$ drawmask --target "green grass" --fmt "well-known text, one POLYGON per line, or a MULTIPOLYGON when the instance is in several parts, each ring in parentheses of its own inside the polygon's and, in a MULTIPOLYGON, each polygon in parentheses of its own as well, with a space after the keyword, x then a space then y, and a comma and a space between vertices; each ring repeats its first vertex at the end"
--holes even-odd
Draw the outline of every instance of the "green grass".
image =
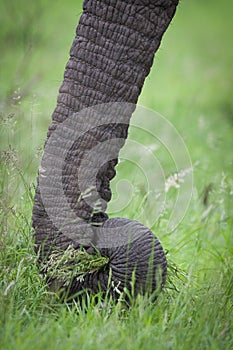
MULTIPOLYGON (((162 114, 171 121, 186 142, 194 168, 193 196, 186 216, 173 233, 165 232, 169 213, 169 205, 159 220, 152 225, 152 229, 159 238, 167 252, 168 261, 175 263, 186 277, 180 279, 171 272, 175 288, 169 283, 154 305, 148 297, 139 296, 128 309, 122 301, 116 305, 110 301, 101 301, 98 295, 94 298, 88 299, 86 305, 61 303, 54 293, 49 292, 36 264, 36 257, 33 250, 31 215, 34 188, 43 145, 59 87, 81 7, 80 2, 70 0, 66 3, 60 0, 53 4, 45 0, 35 2, 0 0, 0 10, 1 30, 0 34, 1 48, 0 65, 1 183, 0 290, 0 349, 107 349, 233 349, 233 231, 232 202, 233 191, 232 168, 232 132, 233 126, 232 81, 233 76, 232 63, 233 58, 232 39, 232 2, 225 0, 220 5, 218 1, 182 1, 172 24, 165 36, 150 74, 145 83, 139 103, 162 114)), ((119 211, 118 215, 135 218, 138 208, 145 197, 145 185, 143 178, 122 162, 117 169, 117 179, 112 181, 113 199, 117 198, 117 183, 121 178, 136 184, 131 202, 119 211)), ((174 168, 165 150, 153 151, 162 165, 166 176, 173 174, 174 168)), ((139 141, 149 144, 148 135, 138 134, 139 141)), ((172 189, 168 198, 169 202, 176 197, 177 189, 172 189)), ((152 207, 146 214, 150 217, 154 215, 152 207)))

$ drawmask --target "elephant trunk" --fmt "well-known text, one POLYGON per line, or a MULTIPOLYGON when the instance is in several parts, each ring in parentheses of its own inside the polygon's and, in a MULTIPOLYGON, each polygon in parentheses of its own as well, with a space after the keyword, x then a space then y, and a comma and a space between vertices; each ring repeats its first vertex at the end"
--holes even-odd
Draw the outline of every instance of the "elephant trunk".
MULTIPOLYGON (((38 178, 33 211, 33 226, 35 230, 36 249, 40 251, 40 258, 44 259, 55 249, 65 249, 71 244, 77 249, 82 245, 89 247, 94 244, 100 249, 101 253, 109 257, 113 280, 124 286, 135 269, 136 272, 136 283, 140 288, 144 288, 151 254, 154 255, 152 272, 153 288, 156 287, 155 270, 160 265, 164 281, 166 273, 166 259, 160 244, 150 231, 137 222, 124 219, 108 219, 105 212, 107 203, 111 197, 109 182, 114 176, 119 151, 127 137, 129 121, 146 77, 153 63, 154 55, 160 44, 162 36, 174 15, 178 0, 119 1, 115 0, 84 0, 83 10, 70 52, 70 58, 66 66, 63 83, 60 88, 57 103, 49 130, 38 178), (89 188, 87 178, 91 177, 90 172, 91 162, 95 162, 95 190, 89 188), (126 231, 126 242, 121 242, 120 235, 121 231, 126 231), (103 230, 107 232, 112 230, 111 239, 107 238, 103 230), (104 143, 108 149, 102 152, 100 146, 104 143), (127 240, 129 236, 133 237, 131 245, 127 240), (87 159, 87 165, 83 166, 83 161, 87 159), (88 158, 88 153, 92 153, 92 157, 88 158), (87 200, 89 194, 92 199, 87 200)), ((84 282, 73 283, 73 291, 86 287, 95 291, 100 284, 105 290, 109 274, 105 271, 87 275, 84 282)))

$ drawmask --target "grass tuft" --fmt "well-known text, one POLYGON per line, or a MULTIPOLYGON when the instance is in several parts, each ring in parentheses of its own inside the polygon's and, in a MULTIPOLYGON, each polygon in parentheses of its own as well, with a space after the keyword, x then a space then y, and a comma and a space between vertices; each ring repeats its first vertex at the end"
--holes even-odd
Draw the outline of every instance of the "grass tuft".
POLYGON ((71 245, 64 251, 57 250, 52 253, 49 257, 41 266, 41 272, 45 274, 46 278, 49 280, 56 280, 63 287, 70 285, 70 284, 74 278, 81 282, 83 281, 86 274, 95 272, 101 269, 105 268, 109 261, 109 258, 101 256, 101 254, 98 249, 95 248, 95 253, 89 254, 84 248, 76 249, 71 245))

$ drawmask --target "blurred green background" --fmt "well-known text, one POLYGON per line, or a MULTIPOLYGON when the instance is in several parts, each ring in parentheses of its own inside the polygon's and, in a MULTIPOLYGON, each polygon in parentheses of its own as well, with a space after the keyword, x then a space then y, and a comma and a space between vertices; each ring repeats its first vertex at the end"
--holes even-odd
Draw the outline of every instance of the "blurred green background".
MULTIPOLYGON (((172 122, 184 139, 190 152, 193 163, 200 162, 199 170, 201 186, 213 181, 214 174, 228 171, 231 166, 231 139, 233 112, 232 100, 233 60, 232 37, 232 1, 223 0, 220 5, 218 1, 190 1, 181 1, 175 17, 164 38, 150 74, 145 83, 139 103, 159 112, 172 122)), ((1 25, 0 38, 1 47, 0 64, 1 151, 11 148, 17 152, 17 158, 24 171, 27 182, 31 183, 35 177, 40 157, 40 149, 43 145, 52 112, 55 107, 58 90, 62 80, 65 65, 69 56, 69 51, 81 10, 81 1, 61 1, 51 2, 43 0, 31 1, 0 0, 0 21, 1 25)))

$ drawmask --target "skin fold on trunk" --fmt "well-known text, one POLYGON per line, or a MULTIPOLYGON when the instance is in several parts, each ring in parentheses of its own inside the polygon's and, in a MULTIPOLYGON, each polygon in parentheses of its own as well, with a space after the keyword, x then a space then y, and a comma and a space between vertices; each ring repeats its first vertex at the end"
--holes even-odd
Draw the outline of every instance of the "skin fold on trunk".
POLYGON ((108 265, 104 268, 90 272, 81 279, 73 279, 69 291, 70 295, 85 289, 95 293, 101 290, 106 291, 109 284, 109 272, 113 295, 116 288, 121 291, 125 288, 132 289, 131 279, 134 273, 134 293, 145 292, 148 287, 148 275, 150 279, 151 292, 158 288, 157 273, 161 274, 160 287, 165 283, 167 263, 161 244, 148 229, 138 222, 119 218, 109 219, 105 212, 107 203, 111 198, 110 181, 115 175, 115 167, 118 161, 118 154, 127 137, 130 118, 134 110, 145 79, 149 72, 156 52, 160 44, 162 37, 175 13, 178 0, 84 0, 83 11, 76 30, 76 35, 70 51, 70 57, 65 69, 64 78, 60 88, 56 106, 49 129, 39 173, 33 210, 33 223, 36 247, 41 262, 49 258, 54 251, 60 250, 64 251, 71 245, 76 251, 83 247, 91 254, 98 248, 102 256, 109 257, 108 265), (88 180, 91 176, 95 176, 94 189, 90 189, 88 180))

